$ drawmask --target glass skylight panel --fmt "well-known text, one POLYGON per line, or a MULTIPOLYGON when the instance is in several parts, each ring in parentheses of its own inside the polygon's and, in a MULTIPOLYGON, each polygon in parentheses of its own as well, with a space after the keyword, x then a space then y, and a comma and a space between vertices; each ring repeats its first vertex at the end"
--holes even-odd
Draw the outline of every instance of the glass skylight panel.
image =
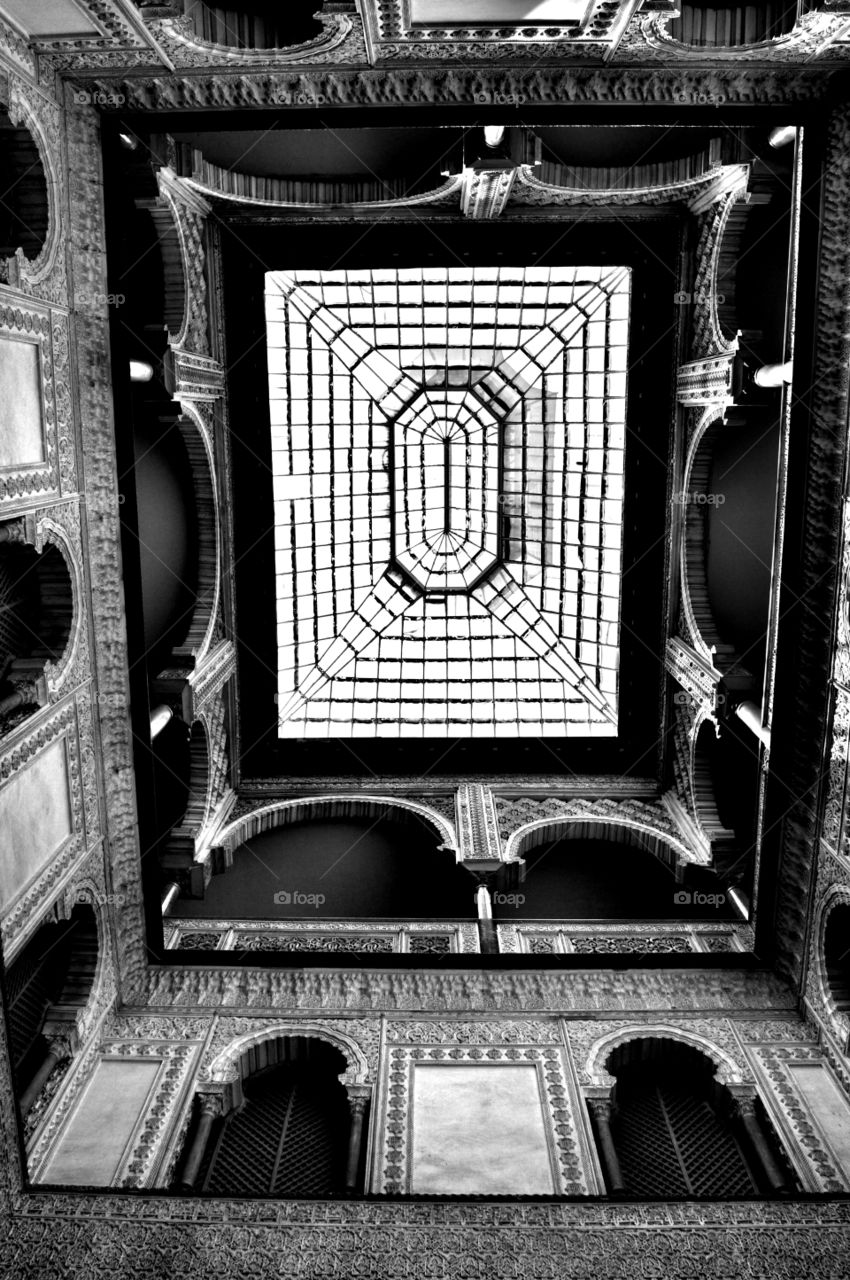
POLYGON ((616 736, 617 730, 624 451, 630 274, 626 267, 565 267, 269 272, 266 296, 276 547, 279 736, 283 737, 399 737, 616 736))

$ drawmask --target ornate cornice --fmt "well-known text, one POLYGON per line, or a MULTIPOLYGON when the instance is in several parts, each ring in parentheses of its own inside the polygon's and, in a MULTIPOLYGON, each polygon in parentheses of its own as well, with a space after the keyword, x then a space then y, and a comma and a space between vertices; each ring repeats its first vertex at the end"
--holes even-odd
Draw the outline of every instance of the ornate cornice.
POLYGON ((349 969, 283 970, 160 967, 148 968, 144 1004, 160 1012, 236 1008, 264 1016, 287 1010, 333 1010, 435 1012, 440 1011, 575 1012, 632 1010, 791 1011, 796 1007, 793 995, 779 980, 765 972, 731 970, 680 972, 664 970, 616 971, 571 970, 567 972, 426 971, 349 969))
POLYGON ((684 96, 687 101, 721 100, 730 104, 817 102, 829 92, 831 76, 819 67, 774 68, 759 66, 742 71, 734 67, 626 68, 613 73, 600 67, 537 65, 530 68, 465 67, 432 65, 408 69, 383 67, 377 71, 345 68, 229 73, 209 69, 190 75, 158 75, 142 68, 139 75, 101 76, 86 80, 91 89, 102 94, 105 110, 194 110, 213 107, 303 109, 305 97, 319 106, 480 106, 488 101, 559 105, 592 103, 681 106, 684 96))
POLYGON ((833 644, 832 625, 838 588, 850 394, 850 208, 847 157, 850 152, 850 105, 842 104, 829 118, 822 201, 815 325, 818 340, 810 396, 811 432, 808 447, 807 507, 800 570, 794 590, 803 601, 795 642, 793 691, 785 703, 777 699, 773 737, 788 744, 788 769, 779 801, 782 810, 795 798, 783 821, 781 859, 777 874, 776 936, 780 971, 796 982, 801 981, 808 930, 810 926, 814 860, 817 847, 818 806, 827 740, 829 710, 825 694, 833 644))

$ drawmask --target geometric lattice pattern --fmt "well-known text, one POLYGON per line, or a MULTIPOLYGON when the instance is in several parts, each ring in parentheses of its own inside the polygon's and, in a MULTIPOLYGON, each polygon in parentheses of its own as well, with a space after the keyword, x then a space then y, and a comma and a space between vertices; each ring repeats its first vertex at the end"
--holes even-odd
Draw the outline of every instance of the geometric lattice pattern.
POLYGON ((619 1106, 612 1128, 624 1183, 629 1194, 638 1197, 693 1196, 737 1196, 752 1193, 757 1189, 734 1137, 722 1124, 708 1102, 679 1087, 665 1083, 629 1095, 619 1106))
MULTIPOLYGON (((231 1196, 250 1195, 273 1196, 300 1195, 321 1196, 341 1190, 345 1155, 347 1122, 345 1097, 341 1107, 335 1097, 328 1099, 329 1090, 302 1080, 294 1080, 286 1072, 270 1071, 265 1078, 250 1081, 250 1095, 241 1110, 228 1116, 222 1128, 205 1178, 205 1192, 231 1196)), ((341 1092, 337 1081, 332 1092, 341 1092)))
POLYGON ((276 540, 279 735, 285 737, 616 736, 617 726, 623 475, 630 276, 628 268, 563 268, 279 271, 267 275, 266 302, 276 540))

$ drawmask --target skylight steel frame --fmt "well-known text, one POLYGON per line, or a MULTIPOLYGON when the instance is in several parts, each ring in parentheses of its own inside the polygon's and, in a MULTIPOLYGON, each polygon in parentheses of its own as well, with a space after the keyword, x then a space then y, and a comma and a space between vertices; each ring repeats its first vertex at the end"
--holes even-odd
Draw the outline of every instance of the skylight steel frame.
MULTIPOLYGON (((286 656, 282 653, 278 696, 281 737, 421 737, 536 735, 615 736, 617 732, 617 667, 623 491, 610 500, 603 489, 610 476, 602 452, 607 431, 621 439, 608 449, 615 462, 613 474, 622 473, 630 272, 624 267, 561 267, 343 271, 293 271, 271 274, 267 308, 276 508, 278 578, 290 576, 293 587, 278 598, 279 639, 291 634, 289 661, 295 675, 287 682, 286 656), (596 566, 593 551, 584 550, 591 567, 577 559, 569 571, 576 579, 605 576, 608 606, 596 587, 596 613, 585 608, 590 591, 575 592, 573 653, 563 643, 563 612, 574 596, 562 585, 565 571, 562 545, 561 616, 556 634, 544 618, 543 599, 552 594, 550 568, 541 550, 538 580, 550 578, 539 587, 528 580, 528 529, 536 520, 524 512, 498 517, 498 554, 504 563, 512 545, 522 545, 512 562, 520 572, 513 576, 500 564, 486 568, 472 581, 429 590, 433 604, 447 602, 439 631, 448 633, 458 625, 459 611, 448 607, 448 596, 470 599, 477 590, 488 614, 498 620, 502 639, 521 637, 524 648, 511 654, 517 666, 509 708, 503 705, 494 667, 498 660, 501 680, 508 679, 503 655, 497 660, 497 640, 491 629, 488 653, 479 652, 471 608, 468 623, 468 672, 459 667, 459 679, 450 681, 449 668, 461 659, 454 640, 443 661, 429 664, 426 655, 411 658, 410 636, 395 637, 406 647, 396 655, 392 638, 381 655, 381 637, 429 587, 394 552, 393 539, 397 524, 398 485, 381 481, 373 455, 392 455, 396 427, 418 402, 424 411, 438 389, 443 396, 452 390, 458 403, 481 405, 480 412, 499 422, 497 502, 510 506, 506 474, 537 475, 527 457, 535 452, 545 459, 547 448, 562 450, 568 481, 576 492, 561 494, 560 530, 580 527, 575 544, 594 526, 583 516, 596 504, 599 534, 596 566), (365 414, 351 410, 348 475, 358 475, 354 454, 367 447, 371 452, 366 489, 370 543, 377 542, 385 572, 354 604, 353 545, 347 585, 351 606, 348 620, 319 653, 319 642, 329 640, 318 597, 326 593, 328 564, 316 569, 316 533, 313 538, 313 583, 316 589, 313 668, 304 678, 299 673, 299 610, 303 616, 305 546, 299 546, 294 522, 290 547, 280 535, 282 504, 308 500, 311 525, 316 526, 316 488, 333 494, 323 524, 332 528, 338 522, 337 509, 347 509, 352 526, 365 515, 355 515, 355 486, 340 497, 333 479, 336 458, 325 477, 313 463, 314 436, 328 447, 320 452, 330 455, 334 430, 332 388, 334 376, 347 378, 351 402, 368 400, 371 407, 365 414), (346 688, 344 698, 334 687, 375 639, 374 665, 388 671, 390 658, 399 663, 399 674, 381 690, 381 670, 361 684, 362 699, 346 688), (486 678, 492 712, 488 721, 470 688, 473 664, 486 678), (496 317, 503 294, 518 311, 510 313, 515 322, 498 341, 503 328, 496 317), (481 305, 492 317, 483 343, 476 343, 475 309, 481 305), (403 292, 419 306, 419 324, 403 324, 403 292), (603 459, 594 472, 575 464, 579 428, 582 454, 603 459), (542 391, 554 366, 564 385, 560 399, 542 391), (375 494, 386 498, 389 518, 376 535, 375 494), (327 421, 315 426, 313 405, 320 402, 318 388, 326 393, 327 421), (564 405, 562 423, 548 421, 546 405, 554 398, 564 405), (441 672, 446 696, 426 685, 428 668, 441 672), (294 456, 299 430, 310 455, 307 470, 294 456), (405 662, 424 669, 418 683, 401 678, 405 662), (289 634, 281 600, 290 600, 296 623, 289 634), (535 691, 522 661, 538 662, 535 691), (441 288, 445 291, 443 324, 433 300, 441 288), (602 672, 603 689, 582 665, 590 662, 602 672), (328 352, 323 356, 303 335, 311 330, 328 352), (466 361, 449 360, 449 334, 466 361), (465 720, 454 713, 465 691, 469 705, 465 720), (307 493, 299 492, 298 467, 310 478, 307 493), (419 715, 404 714, 408 701, 422 705, 419 715), (278 401, 282 389, 288 406, 282 420, 278 401), (539 590, 541 604, 535 608, 527 593, 539 590), (595 493, 585 491, 586 477, 598 482, 595 493), (274 341, 275 324, 285 326, 285 332, 274 341), (366 716, 358 702, 375 702, 366 716), (528 711, 532 700, 540 706, 537 717, 528 711), (604 335, 600 339, 599 310, 604 314, 604 335), (298 565, 302 566, 301 598, 298 592, 298 565), (564 707, 564 714, 548 714, 553 706, 564 707), (340 709, 343 703, 352 707, 349 719, 340 709), (570 518, 565 512, 569 503, 577 507, 570 518), (544 425, 534 440, 534 422, 544 425), (444 714, 435 714, 438 702, 444 702, 444 714), (318 703, 319 713, 311 719, 310 708, 318 703), (516 533, 509 527, 516 517, 520 526, 516 533), (324 704, 317 697, 330 685, 324 704), (470 307, 460 305, 471 292, 470 307), (568 351, 567 366, 557 365, 568 351), (421 331, 411 343, 412 327, 421 331), (553 425, 563 433, 553 439, 553 425), (487 672, 480 663, 494 663, 487 672), (560 302, 550 302, 561 290, 560 302)), ((553 517, 547 504, 551 476, 540 463, 539 480, 542 508, 537 520, 539 541, 553 517)), ((428 643, 438 643, 434 627, 428 643)))

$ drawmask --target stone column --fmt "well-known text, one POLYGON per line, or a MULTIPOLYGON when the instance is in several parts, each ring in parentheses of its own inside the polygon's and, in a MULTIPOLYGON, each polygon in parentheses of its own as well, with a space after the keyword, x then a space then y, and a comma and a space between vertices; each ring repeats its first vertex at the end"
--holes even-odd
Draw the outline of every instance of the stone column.
POLYGON ((40 699, 36 682, 32 680, 14 681, 14 692, 9 694, 0 700, 0 716, 4 716, 24 706, 38 704, 40 699))
POLYGON ((190 1190, 194 1188, 209 1139, 214 1120, 222 1113, 221 1098, 216 1094, 199 1094, 198 1099, 198 1120, 188 1153, 180 1183, 181 1187, 190 1190))
POLYGON ((795 141, 797 136, 797 130, 796 126, 790 125, 777 127, 771 130, 769 136, 769 143, 772 148, 777 149, 781 148, 795 141))
POLYGON ((25 522, 23 518, 10 520, 0 524, 0 544, 9 543, 25 544, 28 540, 25 522))
POLYGON ((756 1093, 748 1087, 746 1091, 733 1093, 733 1103, 732 1114, 740 1123, 747 1134, 762 1175, 772 1192, 787 1193, 790 1189, 785 1175, 773 1156, 760 1117, 756 1108, 756 1093))
POLYGON ((482 882, 477 887, 475 896, 478 922, 480 944, 482 954, 497 954, 499 949, 496 926, 492 914, 492 902, 490 890, 487 884, 482 882))
POLYGON ((152 710, 150 720, 150 724, 151 742, 153 742, 175 715, 173 709, 165 704, 161 704, 152 710))
POLYGON ((775 388, 791 383, 793 372, 793 361, 787 361, 783 363, 768 364, 754 370, 753 377, 755 384, 760 387, 775 388))
POLYGON ((370 1085, 351 1084, 346 1087, 351 1114, 351 1120, 346 1171, 346 1190, 350 1195, 356 1192, 361 1160, 361 1153, 364 1121, 372 1090, 370 1085))
POLYGON ((607 1184, 612 1194, 621 1195, 626 1191, 610 1127, 613 1105, 610 1095, 588 1098, 588 1105, 593 1118, 597 1137, 598 1150, 607 1184))
POLYGON ((25 1119, 33 1104, 40 1094, 55 1066, 66 1057, 70 1056, 71 1050, 66 1039, 59 1037, 49 1040, 47 1052, 29 1084, 24 1091, 19 1101, 20 1118, 25 1119))
POLYGON ((769 750, 771 742, 770 730, 762 725, 762 710, 761 705, 751 700, 744 700, 735 709, 735 714, 769 750))

